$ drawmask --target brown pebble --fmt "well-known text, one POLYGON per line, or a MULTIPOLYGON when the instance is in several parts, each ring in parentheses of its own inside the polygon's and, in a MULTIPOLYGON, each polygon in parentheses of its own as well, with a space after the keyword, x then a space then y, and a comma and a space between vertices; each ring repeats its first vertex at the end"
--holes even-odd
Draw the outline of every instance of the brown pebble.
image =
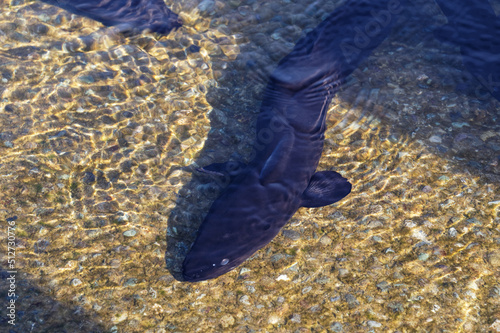
POLYGON ((495 252, 491 252, 487 255, 487 259, 490 264, 495 267, 500 267, 500 253, 495 252))

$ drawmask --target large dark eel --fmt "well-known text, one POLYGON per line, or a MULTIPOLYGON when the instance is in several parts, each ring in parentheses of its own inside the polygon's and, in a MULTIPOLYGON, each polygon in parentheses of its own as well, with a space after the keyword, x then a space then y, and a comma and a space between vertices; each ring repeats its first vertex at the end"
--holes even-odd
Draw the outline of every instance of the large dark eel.
POLYGON ((215 278, 233 269, 271 241, 300 207, 318 207, 331 204, 345 197, 351 191, 351 184, 339 174, 333 171, 315 171, 322 153, 325 128, 325 117, 332 97, 344 80, 388 35, 396 16, 402 8, 398 0, 371 1, 367 0, 352 0, 339 7, 324 21, 297 43, 291 53, 282 59, 272 74, 265 90, 256 130, 255 156, 248 166, 236 173, 228 186, 213 204, 198 231, 197 237, 183 263, 183 278, 192 282, 215 278))
POLYGON ((94 20, 98 21, 107 26, 117 26, 121 31, 134 32, 140 32, 146 29, 161 34, 167 34, 173 29, 180 27, 181 23, 177 15, 170 10, 165 4, 163 0, 83 0, 79 1, 73 0, 40 0, 46 3, 57 6, 77 15, 85 16, 94 20))

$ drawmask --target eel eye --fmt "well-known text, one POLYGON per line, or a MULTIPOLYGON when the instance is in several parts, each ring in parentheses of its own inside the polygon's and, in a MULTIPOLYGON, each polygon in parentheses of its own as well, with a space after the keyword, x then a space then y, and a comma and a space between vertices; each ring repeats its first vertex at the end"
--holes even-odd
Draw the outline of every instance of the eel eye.
POLYGON ((221 261, 220 265, 221 264, 223 266, 227 264, 229 261, 229 259, 225 258, 221 261))

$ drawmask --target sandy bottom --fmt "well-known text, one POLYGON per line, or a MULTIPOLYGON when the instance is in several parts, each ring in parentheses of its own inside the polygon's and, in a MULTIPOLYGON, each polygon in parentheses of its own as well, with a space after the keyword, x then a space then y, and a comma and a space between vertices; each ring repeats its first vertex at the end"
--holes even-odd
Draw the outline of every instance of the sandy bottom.
POLYGON ((351 181, 354 191, 342 201, 327 207, 299 210, 280 235, 241 267, 215 280, 193 284, 178 281, 180 265, 206 212, 220 190, 213 180, 194 171, 197 167, 230 159, 245 161, 251 150, 260 95, 270 71, 304 33, 315 27, 338 3, 321 6, 312 1, 166 1, 185 22, 182 28, 166 37, 147 34, 127 38, 92 21, 36 1, 0 1, 0 196, 1 324, 15 332, 149 332, 500 332, 500 165, 499 102, 484 93, 463 68, 458 49, 440 44, 424 26, 445 22, 432 1, 422 0, 417 3, 424 19, 411 16, 399 22, 392 34, 351 77, 332 102, 320 170, 335 170, 351 181), (15 327, 8 323, 9 290, 11 271, 15 271, 15 327), (15 256, 7 241, 15 239, 15 256))

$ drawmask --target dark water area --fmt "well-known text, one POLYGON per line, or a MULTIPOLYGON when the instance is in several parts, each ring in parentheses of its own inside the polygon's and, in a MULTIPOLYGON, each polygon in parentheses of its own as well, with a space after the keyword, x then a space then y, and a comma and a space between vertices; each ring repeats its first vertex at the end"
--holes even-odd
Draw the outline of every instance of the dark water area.
POLYGON ((500 331, 500 214, 500 124, 498 120, 499 2, 422 0, 394 1, 276 1, 236 0, 127 1, 39 2, 17 0, 0 2, 0 177, 1 325, 13 332, 257 332, 500 331), (215 274, 203 267, 215 263, 215 274))
MULTIPOLYGON (((463 63, 465 67, 477 80, 482 85, 483 89, 488 92, 499 101, 500 99, 500 21, 493 8, 488 1, 478 1, 473 3, 465 2, 460 2, 454 3, 447 1, 437 1, 437 3, 447 18, 448 22, 446 25, 436 30, 435 34, 443 41, 456 44, 460 49, 463 59, 463 63)), ((480 94, 479 90, 475 93, 480 94)))

